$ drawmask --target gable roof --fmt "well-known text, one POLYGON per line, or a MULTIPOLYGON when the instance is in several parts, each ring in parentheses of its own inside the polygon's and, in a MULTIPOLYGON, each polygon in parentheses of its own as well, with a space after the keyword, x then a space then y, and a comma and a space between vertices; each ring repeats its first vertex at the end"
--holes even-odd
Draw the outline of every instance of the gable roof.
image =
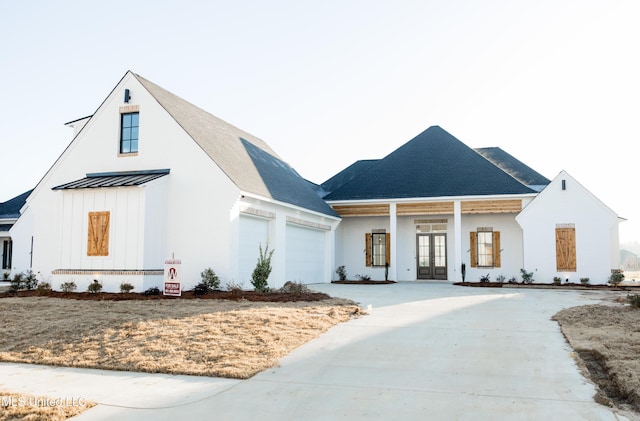
POLYGON ((371 159, 369 160, 359 160, 352 164, 321 184, 320 186, 327 194, 336 190, 364 171, 366 170, 378 161, 377 159, 371 159))
POLYGON ((540 187, 548 185, 551 181, 508 153, 498 147, 487 147, 485 148, 476 148, 475 150, 484 157, 522 183, 531 187, 535 186, 540 187))
POLYGON ((378 161, 333 192, 325 196, 325 200, 356 200, 479 195, 528 194, 535 192, 514 178, 453 136, 438 126, 432 126, 382 159, 378 161))
POLYGON ((142 85, 214 162, 241 191, 287 203, 332 216, 337 216, 336 212, 322 200, 302 177, 279 157, 266 142, 216 117, 204 110, 136 74, 131 73, 142 85))
POLYGON ((20 215, 20 210, 26 202, 27 198, 33 190, 30 190, 9 200, 0 204, 0 218, 5 219, 9 219, 18 218, 20 215))

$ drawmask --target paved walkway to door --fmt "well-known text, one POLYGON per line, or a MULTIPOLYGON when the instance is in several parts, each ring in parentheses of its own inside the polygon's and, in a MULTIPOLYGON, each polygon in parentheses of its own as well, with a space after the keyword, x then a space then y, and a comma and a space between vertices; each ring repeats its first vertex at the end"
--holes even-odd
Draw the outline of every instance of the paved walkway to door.
POLYGON ((244 381, 199 377, 158 375, 46 367, 0 363, 0 389, 57 396, 81 397, 99 402, 98 406, 76 418, 80 420, 156 420, 335 420, 496 420, 608 420, 625 419, 593 401, 594 388, 578 371, 568 346, 551 316, 561 308, 592 303, 588 294, 576 291, 462 288, 442 283, 401 283, 397 284, 365 286, 324 284, 313 288, 333 295, 354 299, 366 308, 371 305, 370 315, 336 326, 319 338, 302 346, 283 359, 280 365, 244 381))

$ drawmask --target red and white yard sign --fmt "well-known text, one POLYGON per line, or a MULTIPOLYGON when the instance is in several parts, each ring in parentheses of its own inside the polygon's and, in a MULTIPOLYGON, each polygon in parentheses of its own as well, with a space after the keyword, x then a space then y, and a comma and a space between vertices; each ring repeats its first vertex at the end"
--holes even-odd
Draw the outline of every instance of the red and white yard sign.
POLYGON ((164 267, 164 288, 163 295, 176 296, 181 296, 181 285, 180 281, 181 263, 181 259, 166 259, 164 267))

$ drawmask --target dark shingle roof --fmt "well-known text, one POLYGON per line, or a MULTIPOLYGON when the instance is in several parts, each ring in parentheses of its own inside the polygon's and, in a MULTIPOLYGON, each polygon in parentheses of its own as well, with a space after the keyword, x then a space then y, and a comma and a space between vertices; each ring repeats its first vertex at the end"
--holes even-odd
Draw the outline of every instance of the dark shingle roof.
POLYGON ((301 177, 296 171, 283 161, 268 153, 245 139, 241 139, 246 150, 258 171, 270 194, 273 199, 298 206, 321 213, 335 216, 339 216, 313 189, 308 181, 301 177))
POLYGON ((500 148, 498 147, 489 147, 485 148, 476 148, 475 150, 484 157, 522 183, 528 186, 544 186, 549 184, 550 180, 540 174, 500 148))
POLYGON ((326 196, 325 200, 355 200, 480 195, 517 194, 535 193, 531 189, 524 185, 438 126, 432 126, 384 158, 380 160, 339 188, 326 196))
POLYGON ((90 173, 84 178, 51 188, 53 190, 79 189, 92 188, 119 187, 136 186, 144 184, 148 182, 169 174, 170 169, 164 169, 160 170, 148 170, 101 173, 90 173))
POLYGON ((33 191, 31 190, 28 191, 5 202, 0 204, 0 218, 18 218, 20 215, 20 210, 24 205, 28 196, 33 191))
POLYGON ((328 194, 336 190, 364 171, 366 170, 379 160, 359 160, 332 177, 321 184, 322 189, 328 194))

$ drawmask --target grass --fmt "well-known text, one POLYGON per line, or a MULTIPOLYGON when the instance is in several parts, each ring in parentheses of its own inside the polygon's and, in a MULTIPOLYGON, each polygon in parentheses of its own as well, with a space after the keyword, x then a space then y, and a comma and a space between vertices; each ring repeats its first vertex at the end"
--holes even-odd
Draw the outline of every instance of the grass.
POLYGON ((94 403, 81 400, 71 400, 67 398, 60 398, 53 399, 49 397, 20 394, 0 391, 1 402, 0 421, 18 420, 41 421, 39 420, 55 421, 64 420, 79 414, 85 410, 95 406, 94 403))

